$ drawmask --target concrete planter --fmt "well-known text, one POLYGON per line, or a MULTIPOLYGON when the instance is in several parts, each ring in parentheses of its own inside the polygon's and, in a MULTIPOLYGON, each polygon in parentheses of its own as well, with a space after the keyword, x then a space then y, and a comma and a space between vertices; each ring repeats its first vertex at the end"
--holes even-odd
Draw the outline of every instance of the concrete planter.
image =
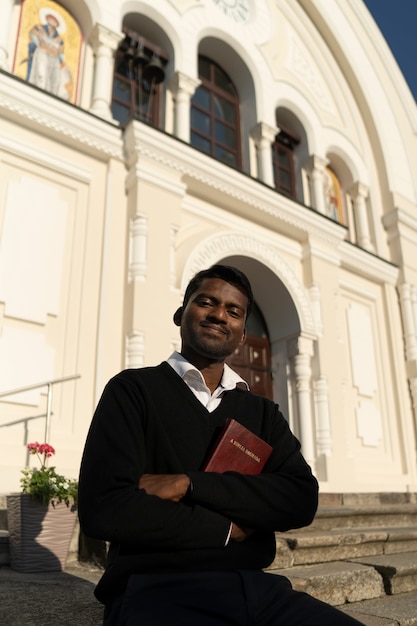
POLYGON ((60 571, 64 569, 76 520, 76 509, 63 503, 54 506, 41 504, 27 494, 12 494, 7 497, 7 509, 11 568, 20 572, 35 572, 60 571))

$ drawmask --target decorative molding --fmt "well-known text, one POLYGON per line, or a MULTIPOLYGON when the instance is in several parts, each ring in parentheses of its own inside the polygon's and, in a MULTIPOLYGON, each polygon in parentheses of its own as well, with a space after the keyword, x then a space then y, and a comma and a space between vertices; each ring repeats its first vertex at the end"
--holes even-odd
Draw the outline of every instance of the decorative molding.
POLYGON ((332 452, 331 424, 329 408, 328 387, 327 378, 321 377, 319 379, 313 382, 315 404, 316 428, 317 454, 320 455, 330 456, 332 452))
POLYGON ((194 95, 195 91, 200 85, 202 81, 196 78, 185 74, 179 71, 174 73, 169 84, 169 86, 175 98, 179 92, 184 92, 190 97, 194 95))
POLYGON ((387 283, 392 285, 396 285, 399 275, 399 268, 391 263, 347 242, 343 242, 339 248, 341 263, 342 267, 351 271, 355 274, 370 279, 378 284, 387 283))
POLYGON ((297 229, 301 241, 307 236, 314 235, 336 248, 344 238, 346 229, 333 221, 318 216, 317 212, 303 206, 250 178, 242 175, 242 173, 226 167, 221 163, 170 136, 163 134, 148 126, 142 125, 135 130, 138 122, 133 121, 125 129, 125 144, 128 152, 127 157, 130 166, 142 156, 156 163, 165 165, 169 170, 207 187, 207 197, 213 197, 213 190, 238 203, 242 215, 250 211, 251 221, 264 223, 266 219, 275 221, 275 225, 268 222, 268 228, 278 229, 280 222, 297 229))
POLYGON ((139 368, 144 366, 144 340, 145 336, 144 332, 137 330, 133 330, 127 335, 126 342, 126 347, 125 362, 126 368, 139 368))
POLYGON ((120 42, 124 37, 123 33, 114 31, 101 24, 97 23, 94 27, 92 33, 90 37, 90 41, 94 51, 96 54, 99 47, 103 46, 113 51, 114 52, 117 48, 120 42))
POLYGON ((317 63, 296 33, 291 29, 288 33, 288 51, 285 65, 291 73, 297 77, 301 82, 314 96, 320 104, 323 109, 335 115, 336 110, 328 89, 317 67, 317 63))
POLYGON ((318 335, 322 336, 323 332, 322 312, 321 307, 321 299, 320 286, 313 284, 308 290, 310 300, 313 314, 318 335))
POLYGON ((131 282, 137 280, 145 280, 147 271, 147 252, 148 230, 148 220, 146 215, 138 214, 133 217, 130 222, 130 237, 129 254, 128 281, 131 282))
POLYGON ((197 246, 189 257, 183 271, 181 283, 181 292, 184 293, 186 286, 193 275, 203 268, 212 265, 225 257, 238 254, 255 259, 268 267, 285 285, 293 300, 299 315, 302 332, 313 337, 318 335, 311 305, 305 290, 289 266, 282 259, 277 251, 266 245, 261 241, 242 233, 235 232, 216 234, 205 239, 197 246))
POLYGON ((33 129, 35 133, 40 133, 40 126, 45 136, 50 136, 61 144, 70 144, 79 149, 83 148, 85 152, 106 160, 110 158, 123 159, 121 132, 112 122, 104 120, 86 111, 43 92, 7 73, 0 71, 0 115, 33 129))

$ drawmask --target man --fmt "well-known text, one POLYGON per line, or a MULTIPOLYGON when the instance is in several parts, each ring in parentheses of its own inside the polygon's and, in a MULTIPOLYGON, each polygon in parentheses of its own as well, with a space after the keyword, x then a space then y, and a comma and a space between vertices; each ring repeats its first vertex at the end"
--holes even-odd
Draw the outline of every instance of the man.
POLYGON ((245 323, 253 301, 251 287, 245 275, 235 268, 217 265, 197 274, 188 285, 182 306, 175 312, 174 321, 181 329, 181 354, 175 353, 159 366, 121 372, 108 383, 96 410, 87 440, 80 473, 79 500, 80 521, 85 534, 111 542, 107 569, 96 589, 96 597, 106 605, 104 622, 106 626, 119 624, 149 626, 280 625, 284 626, 353 625, 358 622, 310 596, 293 591, 287 578, 262 571, 273 561, 275 553, 275 532, 310 524, 317 508, 317 483, 300 452, 300 446, 274 402, 249 392, 245 382, 225 364, 225 360, 245 339, 245 323), (233 417, 271 445, 273 450, 261 475, 205 472, 200 470, 215 435, 228 417, 233 417))

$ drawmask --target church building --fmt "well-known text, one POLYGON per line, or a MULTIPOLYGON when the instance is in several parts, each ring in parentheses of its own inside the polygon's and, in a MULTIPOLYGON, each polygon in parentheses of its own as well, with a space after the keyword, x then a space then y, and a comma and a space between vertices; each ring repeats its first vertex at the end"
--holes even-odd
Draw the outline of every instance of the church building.
POLYGON ((254 391, 276 400, 298 439, 324 493, 417 492, 417 107, 402 73, 363 0, 9 0, 0 0, 0 438, 0 495, 19 490, 20 470, 30 461, 25 444, 45 440, 57 450, 53 462, 61 474, 77 477, 85 439, 96 404, 107 381, 120 370, 158 364, 180 346, 179 331, 171 319, 193 274, 215 263, 237 266, 249 276, 256 303, 247 325, 248 340, 229 360, 254 391))

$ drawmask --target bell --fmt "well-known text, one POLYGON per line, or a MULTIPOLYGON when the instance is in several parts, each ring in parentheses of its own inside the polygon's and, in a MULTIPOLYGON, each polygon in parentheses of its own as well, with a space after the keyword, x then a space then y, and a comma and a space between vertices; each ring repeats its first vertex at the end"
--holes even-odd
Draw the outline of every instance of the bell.
POLYGON ((135 65, 139 65, 143 66, 149 62, 149 58, 146 54, 141 46, 136 49, 134 57, 134 61, 135 65))
POLYGON ((158 56, 154 55, 148 65, 144 68, 143 73, 143 79, 150 83, 157 84, 161 83, 165 77, 165 73, 160 59, 158 56))

